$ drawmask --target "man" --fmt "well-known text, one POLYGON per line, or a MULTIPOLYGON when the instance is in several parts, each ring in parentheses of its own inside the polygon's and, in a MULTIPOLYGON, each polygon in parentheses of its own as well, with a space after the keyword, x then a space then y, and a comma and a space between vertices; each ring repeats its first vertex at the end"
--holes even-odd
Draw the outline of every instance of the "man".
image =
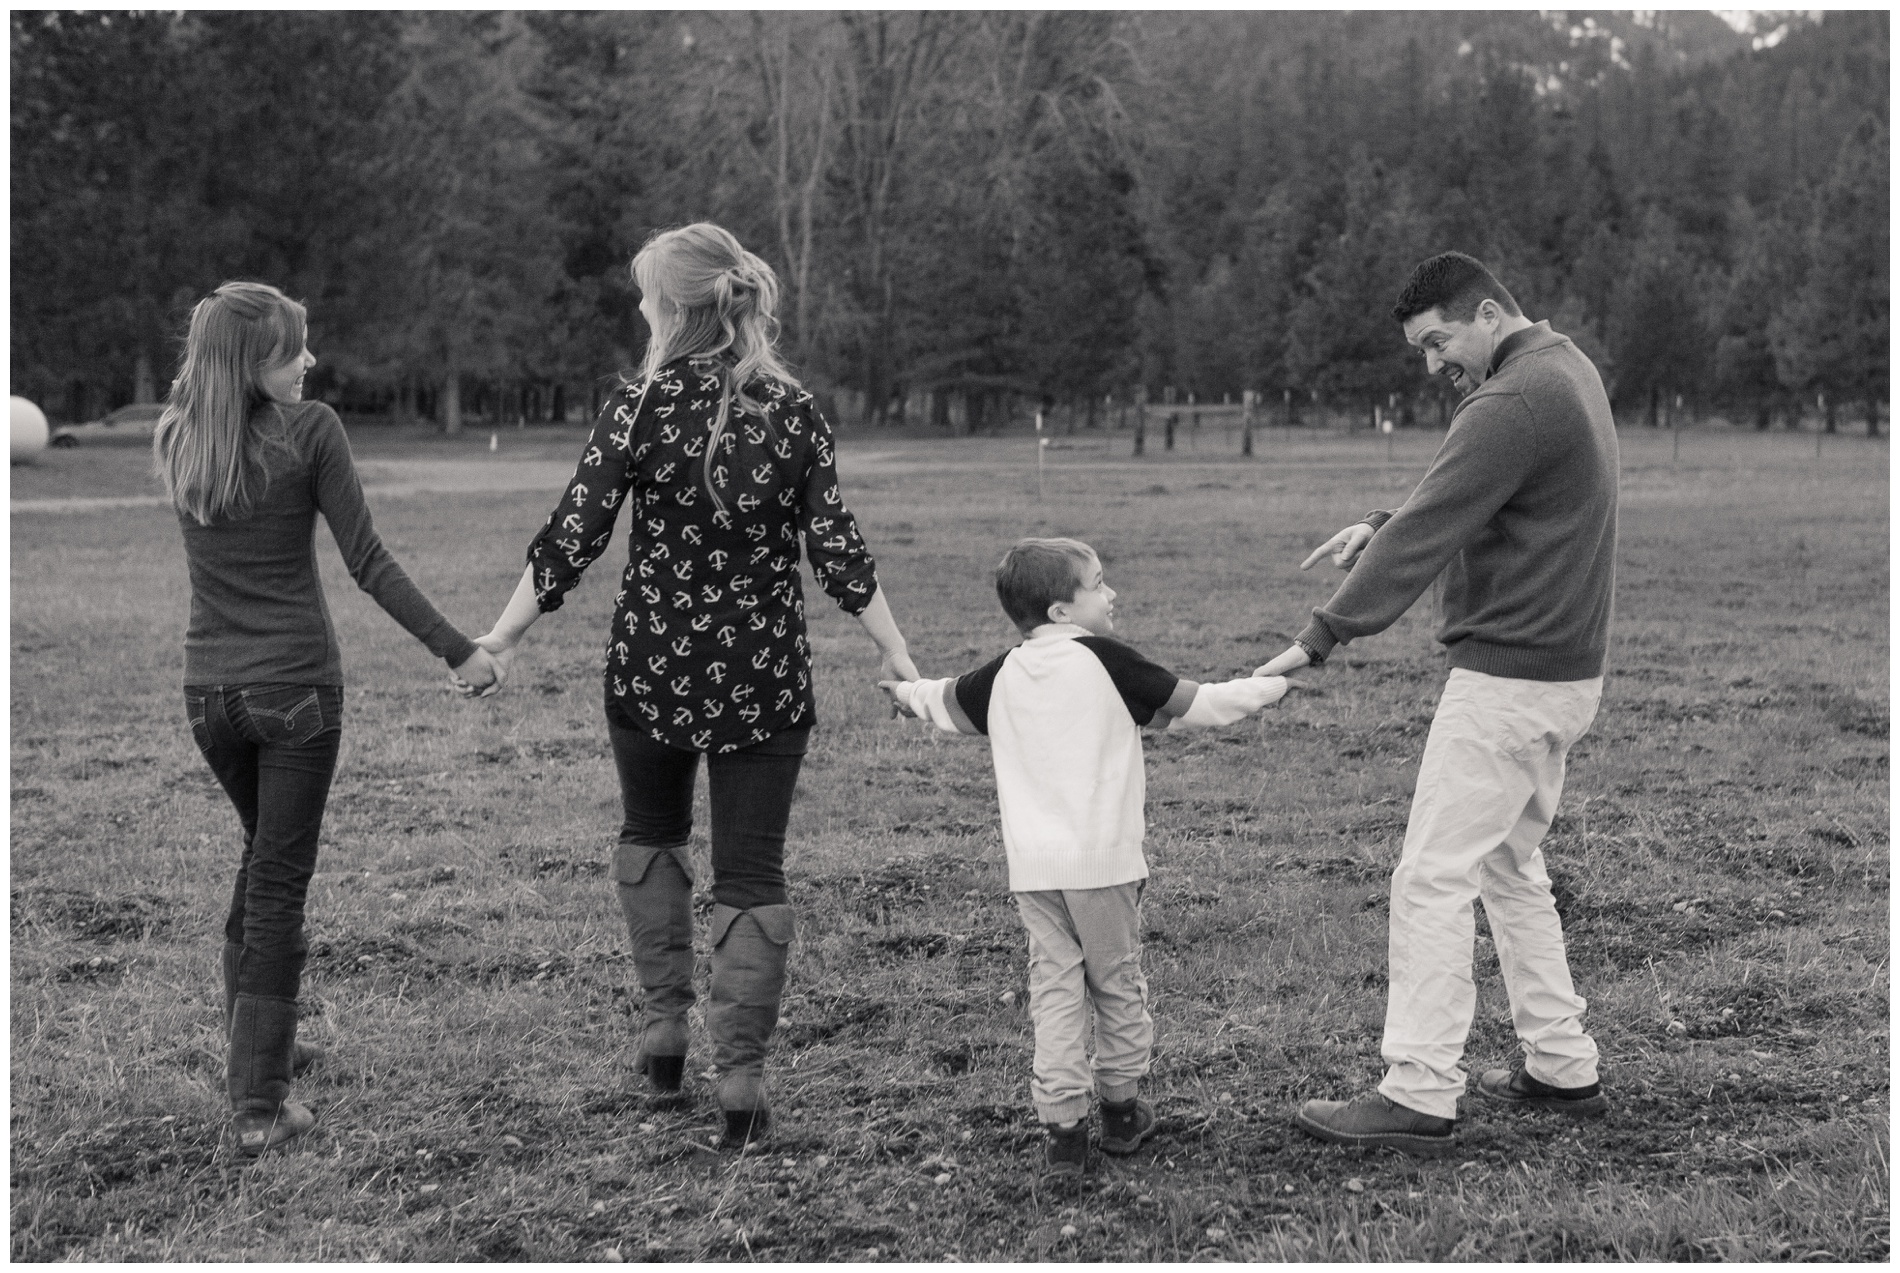
POLYGON ((1308 1101, 1295 1116, 1300 1128, 1331 1142, 1433 1153, 1449 1149, 1466 1076, 1460 1064, 1474 1009, 1472 898, 1483 897, 1524 1056, 1516 1067, 1483 1073, 1478 1090, 1504 1102, 1586 1116, 1604 1112, 1595 1045, 1580 1023, 1586 1002, 1573 991, 1562 934, 1539 847, 1557 809, 1567 751, 1586 731, 1598 709, 1612 609, 1619 453, 1610 407, 1597 370, 1568 338, 1524 317, 1513 298, 1478 260, 1447 252, 1418 265, 1394 309, 1407 341, 1466 392, 1441 448, 1417 488, 1395 513, 1375 512, 1331 538, 1302 563, 1305 569, 1327 554, 1351 574, 1289 649, 1258 670, 1268 676, 1323 662, 1335 645, 1385 630, 1435 581, 1439 632, 1451 668, 1424 751, 1402 853, 1390 890, 1388 1007, 1381 1051, 1389 1067, 1377 1091, 1346 1101, 1308 1101))

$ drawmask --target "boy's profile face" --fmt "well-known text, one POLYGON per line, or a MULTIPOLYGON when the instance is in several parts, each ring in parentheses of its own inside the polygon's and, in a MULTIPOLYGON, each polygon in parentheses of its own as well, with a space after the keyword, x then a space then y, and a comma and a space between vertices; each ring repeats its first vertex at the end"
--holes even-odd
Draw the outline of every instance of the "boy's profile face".
POLYGON ((1088 564, 1081 569, 1076 591, 1070 601, 1052 603, 1048 612, 1050 622, 1068 623, 1083 627, 1095 635, 1110 635, 1113 630, 1113 602, 1117 594, 1106 585, 1100 560, 1091 554, 1088 564))

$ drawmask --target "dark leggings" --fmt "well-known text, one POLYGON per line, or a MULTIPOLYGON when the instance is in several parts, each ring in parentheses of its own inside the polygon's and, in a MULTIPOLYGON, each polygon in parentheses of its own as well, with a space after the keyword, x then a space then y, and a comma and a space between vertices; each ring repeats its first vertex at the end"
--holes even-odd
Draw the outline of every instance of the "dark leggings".
POLYGON ((243 828, 244 843, 225 929, 226 942, 243 945, 236 988, 239 993, 295 1000, 307 951, 303 928, 306 893, 315 867, 320 829, 340 746, 342 689, 335 686, 256 684, 240 686, 187 686, 185 693, 188 719, 197 745, 236 809, 243 828))
MULTIPOLYGON (((796 781, 811 732, 808 727, 782 732, 752 746, 731 753, 706 753, 711 827, 712 894, 716 902, 741 910, 788 902, 783 867, 784 842, 796 781)), ((693 791, 701 753, 659 743, 630 723, 611 696, 607 708, 608 727, 622 791, 624 814, 621 844, 673 849, 685 846, 691 834, 693 791)))

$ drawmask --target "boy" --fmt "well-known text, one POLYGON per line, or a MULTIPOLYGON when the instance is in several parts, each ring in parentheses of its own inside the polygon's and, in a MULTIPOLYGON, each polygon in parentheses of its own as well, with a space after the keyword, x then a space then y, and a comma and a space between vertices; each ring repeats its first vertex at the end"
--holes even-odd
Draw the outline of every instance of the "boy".
POLYGON ((996 588, 1004 610, 1027 639, 1013 650, 960 679, 879 682, 902 709, 949 732, 990 736, 1010 882, 1030 942, 1030 1009, 1036 1041, 1031 1093, 1046 1134, 1045 1167, 1050 1175, 1075 1176, 1087 1168, 1090 1089, 1102 1097, 1101 1149, 1112 1154, 1132 1154, 1155 1127, 1154 1109, 1136 1091, 1149 1066, 1154 1031, 1139 959, 1139 903, 1148 870, 1143 853, 1145 780, 1139 729, 1226 725, 1281 699, 1289 686, 1284 677, 1247 677, 1211 686, 1180 679, 1111 637, 1114 598, 1094 550, 1073 539, 1025 539, 1013 547, 996 569, 996 588), (1086 1051, 1090 1004, 1097 1020, 1093 1074, 1086 1051))

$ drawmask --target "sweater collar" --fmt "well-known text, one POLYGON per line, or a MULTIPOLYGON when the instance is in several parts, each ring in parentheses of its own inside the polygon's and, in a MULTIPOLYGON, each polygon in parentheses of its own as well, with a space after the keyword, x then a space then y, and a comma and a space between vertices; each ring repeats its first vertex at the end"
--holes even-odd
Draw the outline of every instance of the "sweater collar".
POLYGON ((1551 331, 1548 320, 1541 320, 1528 327, 1520 330, 1507 337, 1496 346, 1487 375, 1487 379, 1499 372, 1509 360, 1533 349, 1543 347, 1548 343, 1548 338, 1564 339, 1551 331))
POLYGON ((1060 639, 1070 639, 1094 635, 1091 631, 1079 625, 1062 623, 1050 623, 1037 626, 1031 631, 1025 643, 1046 643, 1060 639))

